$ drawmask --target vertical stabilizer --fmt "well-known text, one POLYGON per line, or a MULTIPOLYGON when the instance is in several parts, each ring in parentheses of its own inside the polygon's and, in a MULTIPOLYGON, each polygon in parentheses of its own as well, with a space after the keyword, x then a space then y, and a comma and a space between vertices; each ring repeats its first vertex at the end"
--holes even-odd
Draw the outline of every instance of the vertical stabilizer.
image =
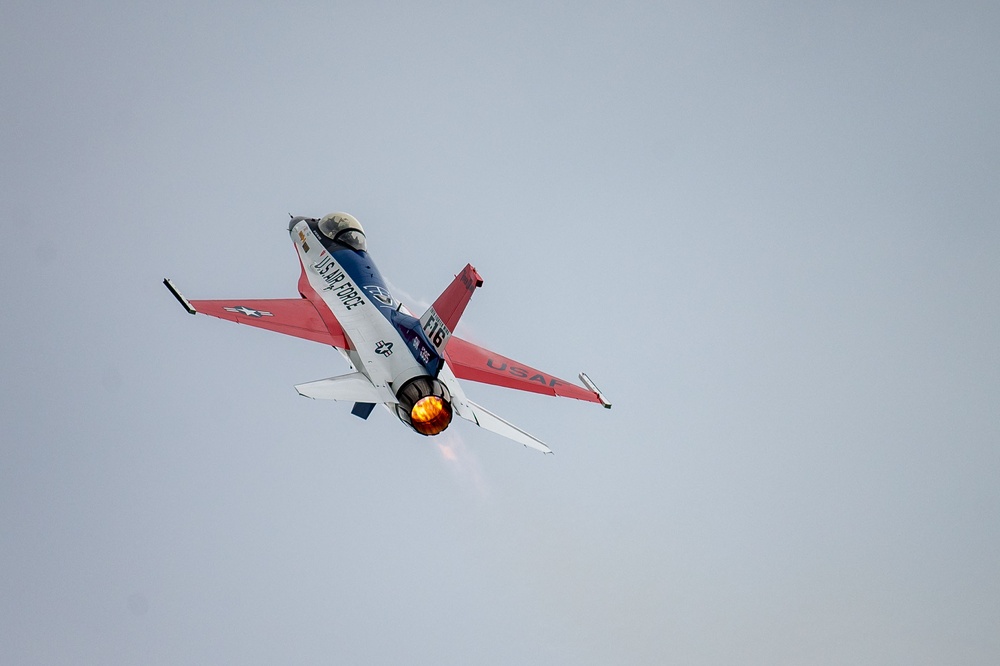
POLYGON ((483 282, 482 278, 471 264, 467 264, 463 270, 436 300, 420 319, 421 326, 430 341, 435 347, 438 353, 442 353, 452 332, 460 319, 475 289, 482 286, 483 282))

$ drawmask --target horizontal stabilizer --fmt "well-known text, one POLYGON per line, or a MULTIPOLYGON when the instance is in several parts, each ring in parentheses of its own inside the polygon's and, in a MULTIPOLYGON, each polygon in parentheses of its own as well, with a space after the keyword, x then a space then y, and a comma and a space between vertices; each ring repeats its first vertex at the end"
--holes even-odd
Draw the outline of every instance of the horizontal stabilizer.
POLYGON ((294 387, 301 396, 317 399, 363 403, 377 403, 384 402, 384 397, 365 375, 359 372, 339 376, 297 385, 294 387))
POLYGON ((553 453, 542 441, 538 439, 470 400, 466 399, 464 404, 472 411, 471 415, 459 414, 465 418, 485 429, 544 453, 553 453))

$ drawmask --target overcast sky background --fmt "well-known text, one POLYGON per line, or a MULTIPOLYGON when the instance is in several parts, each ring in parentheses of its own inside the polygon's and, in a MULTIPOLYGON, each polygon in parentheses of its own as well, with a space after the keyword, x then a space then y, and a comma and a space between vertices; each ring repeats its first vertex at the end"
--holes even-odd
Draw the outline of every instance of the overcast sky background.
POLYGON ((9 664, 469 664, 1000 664, 1000 8, 992 2, 292 3, 281 9, 237 3, 14 2, 0 8, 0 310, 0 663, 9 664), (298 266, 286 230, 288 213, 316 216, 348 210, 364 224, 374 259, 410 306, 430 302, 468 261, 485 277, 458 330, 478 343, 568 379, 585 369, 616 405, 611 409, 466 383, 469 396, 548 442, 557 454, 546 457, 458 421, 438 439, 421 439, 381 409, 364 423, 346 405, 301 399, 292 385, 347 371, 337 352, 319 345, 185 313, 159 282, 169 275, 189 298, 295 297, 298 266))

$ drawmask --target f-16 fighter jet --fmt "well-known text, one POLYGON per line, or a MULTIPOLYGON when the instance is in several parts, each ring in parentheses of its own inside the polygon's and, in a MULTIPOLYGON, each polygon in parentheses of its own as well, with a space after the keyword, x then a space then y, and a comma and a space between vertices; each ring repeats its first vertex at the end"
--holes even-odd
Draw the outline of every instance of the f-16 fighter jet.
POLYGON ((474 267, 468 264, 419 319, 394 297, 367 250, 365 231, 352 215, 336 212, 320 219, 293 216, 287 227, 300 260, 299 298, 275 299, 187 300, 167 278, 163 282, 190 314, 201 313, 333 346, 347 359, 352 372, 295 386, 300 395, 310 398, 353 402, 352 414, 366 420, 378 403, 383 405, 413 431, 429 437, 445 431, 455 414, 479 426, 534 449, 551 454, 546 444, 469 399, 458 378, 526 391, 593 402, 610 409, 611 404, 585 374, 578 375, 586 388, 556 377, 452 335, 475 289, 484 283, 474 267))

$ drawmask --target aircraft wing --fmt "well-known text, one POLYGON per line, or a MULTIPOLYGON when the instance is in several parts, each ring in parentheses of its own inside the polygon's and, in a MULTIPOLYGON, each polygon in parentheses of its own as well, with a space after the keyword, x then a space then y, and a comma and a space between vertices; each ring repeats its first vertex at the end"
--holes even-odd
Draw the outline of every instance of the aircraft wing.
POLYGON ((438 378, 446 384, 451 394, 453 405, 457 414, 464 419, 469 421, 480 427, 495 433, 503 437, 544 453, 552 453, 551 449, 542 441, 481 406, 468 399, 449 365, 445 363, 438 378))
POLYGON ((565 397, 598 403, 610 409, 611 405, 585 375, 581 374, 581 379, 588 385, 588 389, 558 378, 464 340, 452 335, 445 350, 446 361, 457 378, 509 388, 553 396, 565 397))
POLYGON ((163 282, 190 314, 200 313, 231 321, 345 349, 349 347, 344 332, 334 320, 325 322, 314 305, 306 298, 276 299, 187 300, 168 279, 163 282))

